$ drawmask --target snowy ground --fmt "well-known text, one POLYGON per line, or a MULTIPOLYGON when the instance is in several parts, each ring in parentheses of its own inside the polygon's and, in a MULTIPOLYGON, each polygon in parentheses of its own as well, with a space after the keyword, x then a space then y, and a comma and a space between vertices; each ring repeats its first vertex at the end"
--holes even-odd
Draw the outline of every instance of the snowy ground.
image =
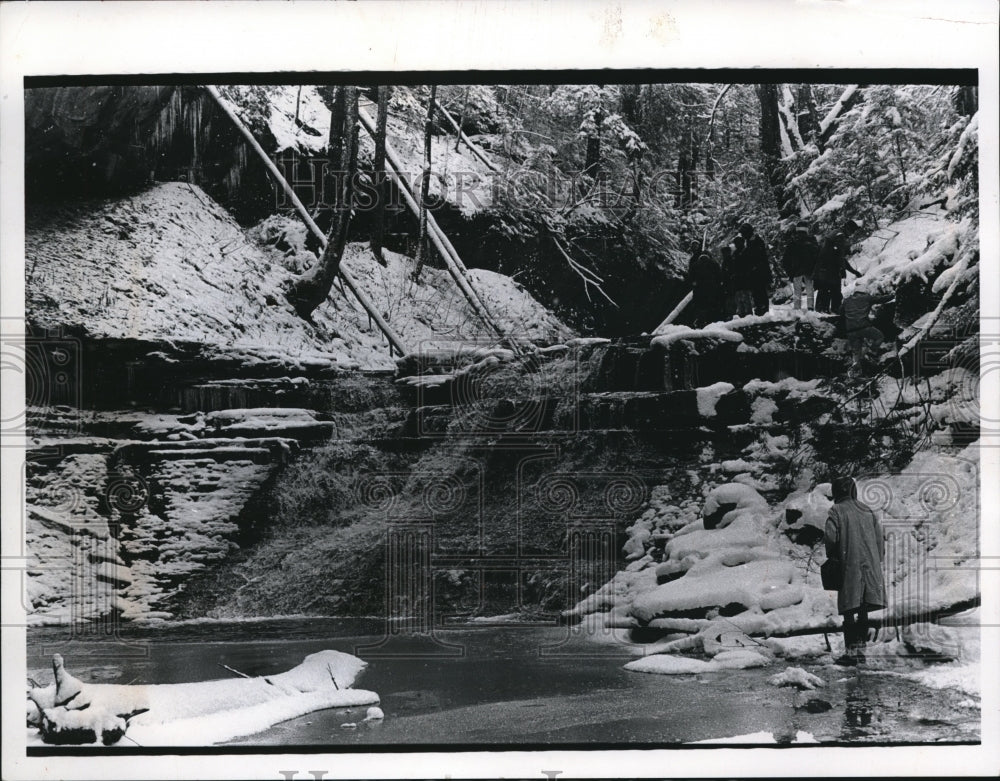
MULTIPOLYGON (((29 214, 26 232, 27 311, 30 322, 43 327, 77 326, 96 336, 145 340, 177 340, 203 343, 248 356, 280 357, 346 368, 390 368, 394 365, 381 335, 352 297, 335 288, 309 324, 296 315, 282 293, 294 276, 287 268, 307 268, 316 258, 302 248, 304 229, 287 220, 293 250, 283 253, 257 242, 263 231, 245 231, 198 187, 185 183, 163 183, 124 199, 40 207, 29 214)), ((343 261, 411 350, 425 343, 485 339, 489 333, 444 271, 426 267, 419 283, 410 281, 411 259, 388 252, 388 269, 379 265, 363 243, 349 245, 343 261)), ((487 306, 508 332, 540 342, 559 341, 571 333, 511 278, 483 270, 470 270, 487 306)))

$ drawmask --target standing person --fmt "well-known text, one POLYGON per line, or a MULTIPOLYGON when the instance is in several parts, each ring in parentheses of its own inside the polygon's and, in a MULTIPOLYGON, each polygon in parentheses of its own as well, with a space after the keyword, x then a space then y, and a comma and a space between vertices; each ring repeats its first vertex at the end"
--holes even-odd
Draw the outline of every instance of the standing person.
POLYGON ((689 264, 688 281, 692 287, 693 295, 692 300, 693 324, 697 327, 722 319, 723 281, 720 265, 707 253, 702 252, 689 264))
POLYGON ((856 276, 860 276, 847 259, 850 249, 849 235, 856 230, 856 223, 849 220, 844 229, 836 232, 825 239, 813 272, 813 280, 816 290, 816 310, 827 313, 838 312, 842 299, 841 284, 848 270, 856 276))
POLYGON ((750 275, 751 283, 750 290, 752 298, 754 315, 762 315, 768 312, 770 303, 769 296, 772 277, 770 266, 768 260, 766 246, 761 238, 755 234, 753 226, 748 223, 744 223, 739 227, 739 232, 744 241, 745 245, 741 255, 741 264, 745 266, 750 275))
POLYGON ((806 298, 805 309, 812 310, 814 293, 812 273, 819 254, 818 241, 808 232, 808 224, 804 221, 800 221, 787 241, 782 265, 793 285, 792 309, 797 310, 801 308, 803 292, 806 298))
POLYGON ((736 279, 737 273, 734 256, 735 247, 732 243, 721 248, 721 255, 722 259, 721 266, 723 285, 723 314, 725 318, 730 318, 737 313, 736 295, 737 291, 736 279))
POLYGON ((857 500, 857 486, 850 476, 838 476, 832 482, 834 506, 830 510, 825 526, 825 546, 828 560, 838 560, 841 577, 841 585, 838 591, 838 612, 843 615, 843 626, 845 654, 835 662, 840 665, 856 665, 865 661, 864 652, 868 636, 868 611, 884 607, 886 602, 882 565, 885 544, 882 527, 875 513, 866 505, 857 500))
POLYGON ((742 236, 737 236, 734 240, 733 245, 732 260, 735 307, 737 316, 743 317, 752 313, 752 275, 748 266, 745 261, 744 254, 746 243, 742 236))

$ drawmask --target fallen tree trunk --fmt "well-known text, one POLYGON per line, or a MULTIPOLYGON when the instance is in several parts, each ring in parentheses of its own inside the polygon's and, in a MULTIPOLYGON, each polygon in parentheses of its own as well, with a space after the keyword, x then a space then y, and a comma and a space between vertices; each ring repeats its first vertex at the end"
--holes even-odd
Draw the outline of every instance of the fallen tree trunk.
POLYGON ((693 291, 687 294, 668 315, 654 330, 651 335, 658 335, 661 330, 672 323, 693 299, 693 291))
MULTIPOLYGON (((869 627, 877 629, 905 626, 918 623, 932 623, 949 616, 980 606, 981 598, 977 596, 943 608, 932 610, 920 610, 908 612, 900 616, 886 616, 869 619, 869 627)), ((772 633, 766 637, 788 637, 842 631, 842 623, 832 619, 827 625, 810 627, 772 633)))
POLYGON ((486 158, 484 154, 468 137, 462 130, 460 125, 444 107, 440 102, 434 99, 434 103, 445 118, 454 129, 458 135, 459 140, 465 143, 470 150, 480 161, 494 172, 498 172, 500 169, 496 164, 486 158))
MULTIPOLYGON (((471 281, 468 270, 433 216, 429 212, 426 216, 427 222, 428 234, 445 263, 446 267, 477 316, 503 340, 506 336, 491 315, 471 281)), ((389 165, 387 172, 394 178, 407 206, 419 219, 420 208, 406 178, 402 176, 403 165, 391 147, 386 144, 386 159, 389 165)), ((359 109, 359 119, 362 125, 369 134, 375 133, 375 125, 364 109, 359 109)))
MULTIPOLYGON (((695 632, 686 637, 670 641, 650 643, 646 654, 672 653, 702 649, 707 630, 717 622, 706 619, 655 618, 634 628, 640 632, 649 629, 664 633, 683 632, 695 632)), ((893 628, 922 623, 933 623, 943 618, 980 606, 981 598, 977 596, 947 606, 931 610, 913 609, 902 614, 869 619, 869 627, 875 629, 893 628)), ((739 631, 751 638, 781 638, 836 633, 842 631, 842 622, 837 618, 831 617, 826 623, 767 633, 751 631, 745 632, 734 624, 734 630, 739 631)))
MULTIPOLYGON (((325 250, 327 243, 327 236, 322 232, 283 175, 254 137, 252 133, 221 96, 216 87, 207 84, 206 89, 231 120, 264 164, 268 171, 290 199, 296 212, 308 228, 320 242, 321 248, 325 250)), ((390 351, 394 350, 404 356, 408 351, 399 337, 378 311, 374 304, 359 287, 347 270, 341 266, 338 270, 338 274, 355 296, 367 314, 385 336, 390 346, 390 351)))

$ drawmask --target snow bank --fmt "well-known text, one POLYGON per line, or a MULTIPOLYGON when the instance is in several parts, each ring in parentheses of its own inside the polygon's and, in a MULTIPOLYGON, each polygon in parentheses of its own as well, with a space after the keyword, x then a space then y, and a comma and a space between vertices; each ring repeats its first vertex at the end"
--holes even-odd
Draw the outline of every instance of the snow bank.
POLYGON ((848 281, 845 287, 845 297, 858 288, 877 293, 890 293, 899 286, 915 278, 933 282, 933 292, 940 294, 958 275, 963 274, 969 255, 961 249, 976 238, 969 218, 959 222, 951 221, 944 210, 932 212, 917 212, 880 229, 862 243, 857 254, 851 258, 851 264, 862 274, 859 278, 848 281))
MULTIPOLYGON (((314 312, 311 324, 299 318, 283 294, 297 272, 311 268, 317 257, 305 248, 305 231, 295 219, 272 217, 256 229, 245 231, 199 187, 183 182, 162 183, 127 198, 31 207, 26 224, 27 314, 40 327, 74 326, 98 337, 194 342, 211 346, 222 357, 235 357, 248 365, 278 361, 297 367, 394 368, 383 337, 351 295, 334 288, 328 300, 314 312), (283 252, 259 242, 283 236, 290 248, 283 252)), ((409 348, 494 338, 494 333, 478 320, 446 271, 425 266, 420 282, 412 282, 412 259, 386 251, 387 267, 379 266, 366 244, 349 244, 342 262, 409 348)), ((475 269, 469 273, 490 310, 512 335, 541 343, 562 342, 573 333, 508 276, 475 269)))

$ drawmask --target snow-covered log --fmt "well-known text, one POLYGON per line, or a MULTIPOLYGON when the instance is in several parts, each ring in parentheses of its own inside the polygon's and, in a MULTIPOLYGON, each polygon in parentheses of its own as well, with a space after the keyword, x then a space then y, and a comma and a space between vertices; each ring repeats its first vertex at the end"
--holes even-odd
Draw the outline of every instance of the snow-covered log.
POLYGON ((445 108, 440 101, 434 98, 434 104, 456 132, 460 141, 466 144, 470 151, 491 170, 496 172, 500 170, 497 165, 488 159, 475 143, 473 143, 461 128, 459 124, 445 108))
POLYGON ((86 683, 67 672, 60 654, 53 657, 54 682, 50 686, 29 688, 29 723, 37 726, 42 740, 51 743, 115 743, 127 732, 126 740, 142 745, 209 745, 263 730, 276 723, 320 709, 377 704, 380 698, 374 692, 351 688, 367 665, 355 656, 327 649, 310 655, 299 666, 275 675, 171 684, 123 685, 86 683))

